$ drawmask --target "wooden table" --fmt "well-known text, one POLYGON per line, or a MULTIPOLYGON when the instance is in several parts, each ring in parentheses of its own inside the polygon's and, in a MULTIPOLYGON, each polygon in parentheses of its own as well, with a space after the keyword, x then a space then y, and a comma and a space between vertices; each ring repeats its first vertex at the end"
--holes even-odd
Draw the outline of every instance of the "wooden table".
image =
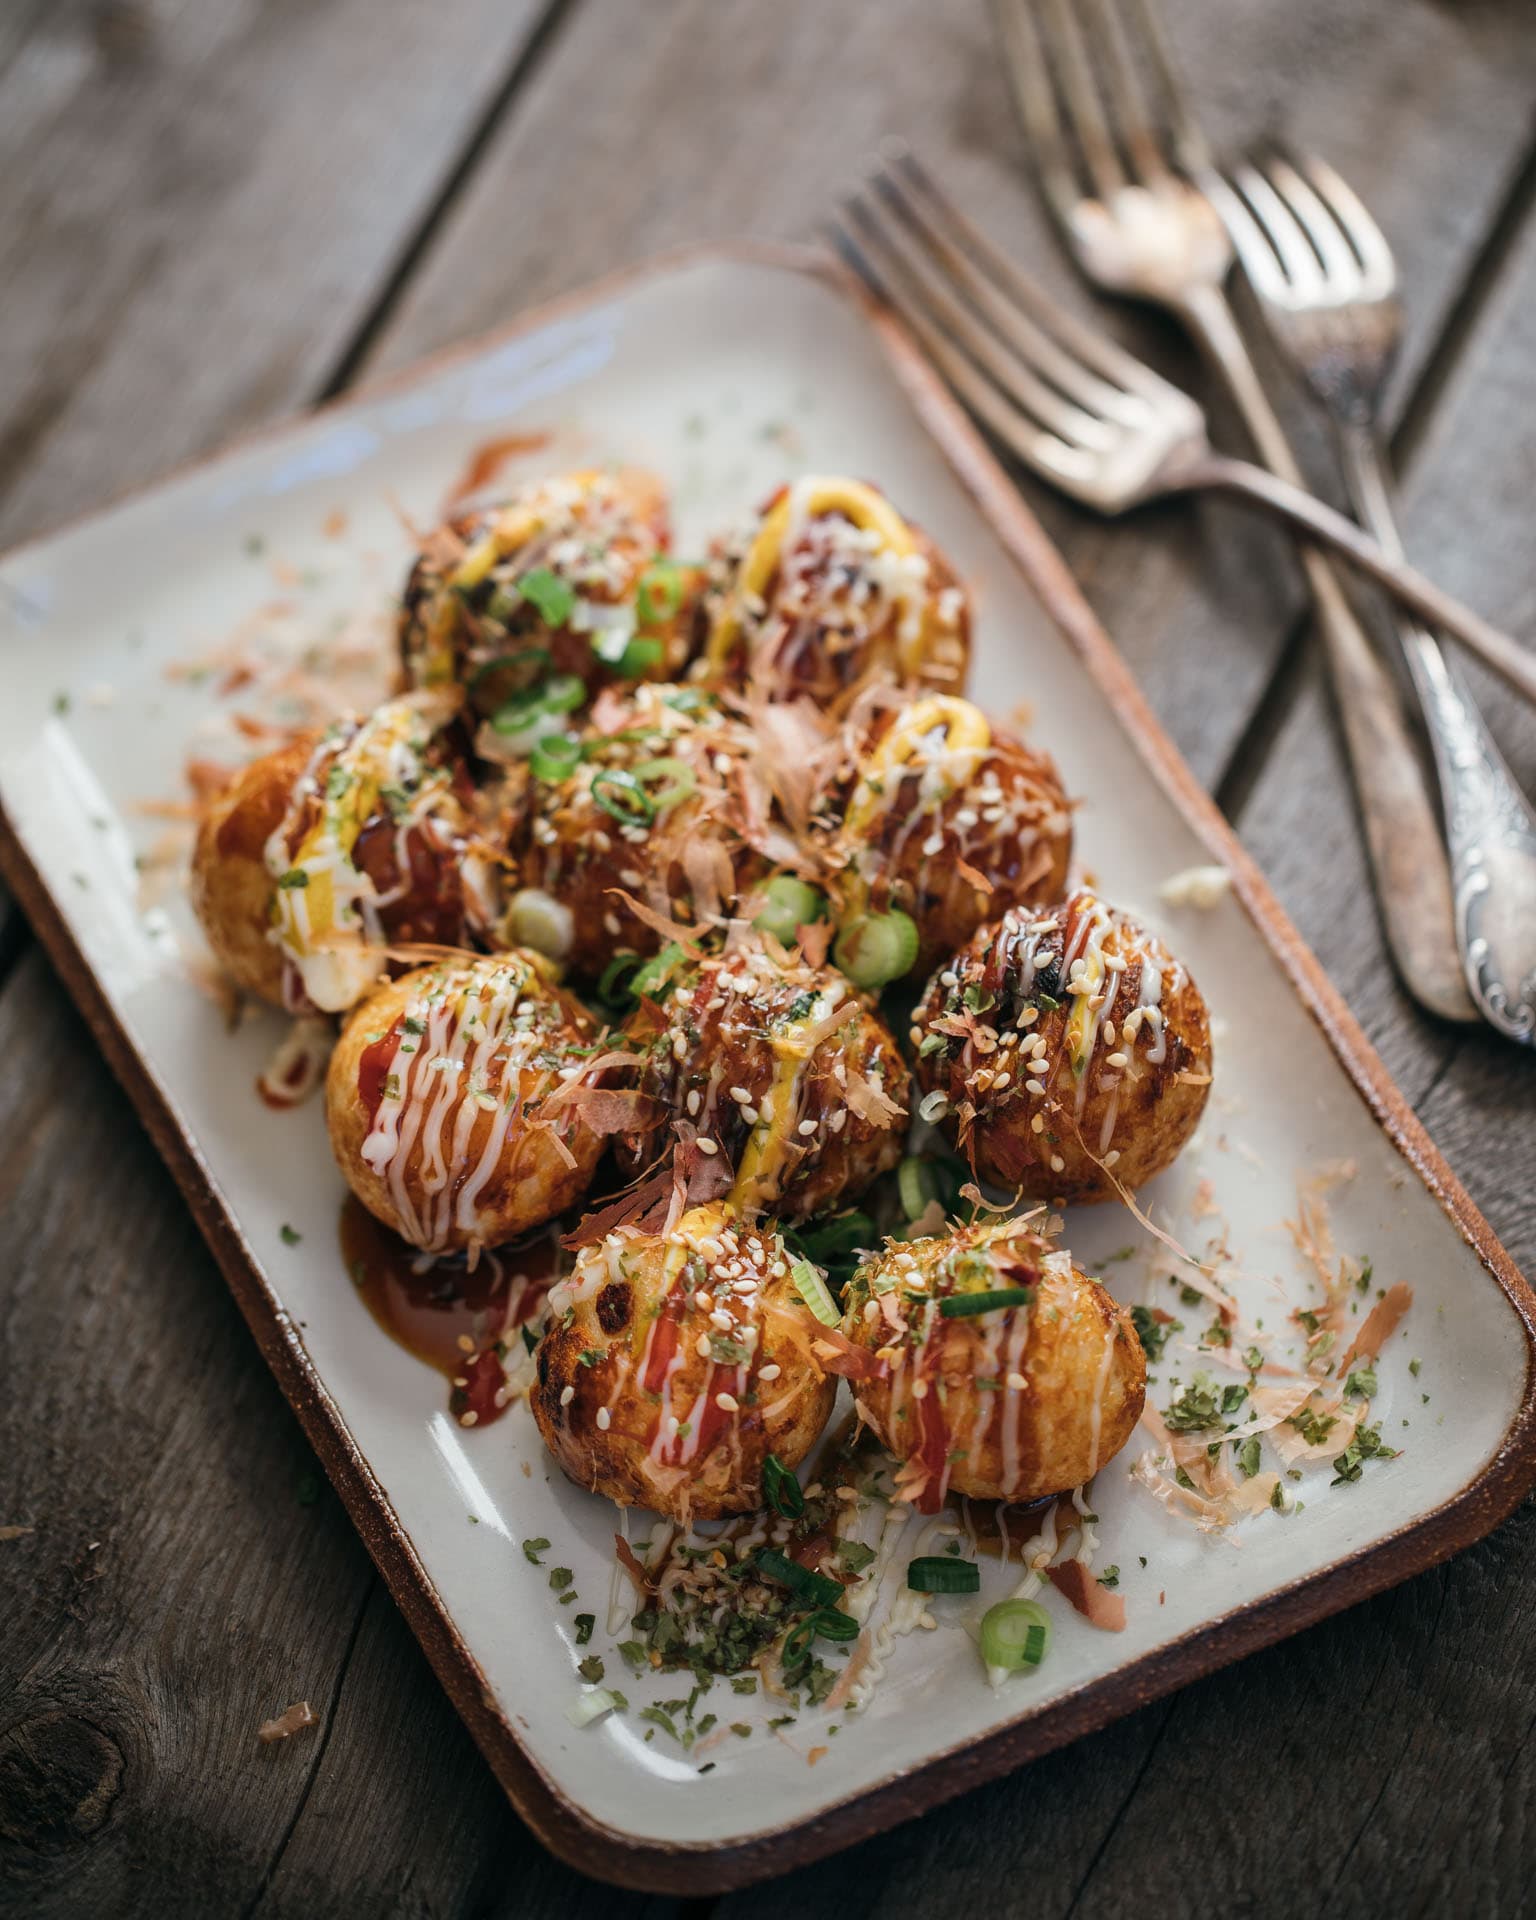
MULTIPOLYGON (((1081 302, 1029 190, 983 0, 13 0, 0 13, 0 538, 19 539, 223 440, 672 242, 744 231, 803 237, 879 135, 902 131, 1041 275, 1081 302)), ((0 1507, 0 1543, 0 1907, 37 1914, 612 1914, 674 1905, 613 1894, 552 1861, 520 1827, 439 1691, 266 1372, 174 1189, 24 926, 12 915, 0 937, 0 1200, 4 1214, 0 1507), (251 1736, 264 1712, 304 1693, 324 1717, 319 1736, 265 1750, 251 1736)), ((1513 1911, 1526 1900, 1536 1769, 1525 1579, 1536 1581, 1536 1523, 1529 1508, 1457 1562, 821 1868, 717 1903, 722 1920, 781 1913, 1273 1914, 1513 1911)), ((1165 0, 1186 71, 1215 133, 1233 140, 1279 125, 1330 157, 1373 205, 1400 254, 1412 312, 1392 409, 1411 543, 1424 564, 1515 632, 1536 630, 1530 503, 1536 491, 1536 41, 1526 0, 1165 0)), ((1285 541, 1224 508, 1176 506, 1111 530, 1028 488, 1169 728, 1238 827, 1516 1261, 1536 1271, 1535 1061, 1420 1017, 1392 981, 1372 909, 1340 746, 1285 541)), ((1536 718, 1479 680, 1504 749, 1529 786, 1536 775, 1536 718)), ((1125 310, 1114 324, 1176 377, 1198 377, 1166 327, 1125 310)))

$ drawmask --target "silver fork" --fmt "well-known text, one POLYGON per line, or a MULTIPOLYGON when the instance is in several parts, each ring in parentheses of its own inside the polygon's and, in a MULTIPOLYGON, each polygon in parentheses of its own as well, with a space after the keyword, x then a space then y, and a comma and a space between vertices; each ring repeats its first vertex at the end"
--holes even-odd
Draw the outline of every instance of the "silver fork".
MULTIPOLYGON (((1129 16, 1111 0, 994 0, 1006 65, 1048 205, 1083 273, 1099 287, 1152 301, 1177 315, 1223 376, 1265 467, 1298 486, 1303 477, 1243 340, 1225 290, 1233 250, 1208 188, 1219 181, 1212 155, 1181 94, 1146 0, 1127 0, 1129 16), (1094 66, 1085 20, 1102 55, 1102 73, 1094 66)), ((1421 1005, 1449 1019, 1476 1019, 1458 957, 1449 867, 1429 787, 1392 682, 1355 616, 1334 570, 1314 548, 1300 550, 1335 691, 1386 939, 1402 980, 1421 1005)))
POLYGON ((1003 444, 1046 479, 1097 510, 1114 515, 1156 498, 1201 489, 1221 490, 1262 506, 1336 552, 1411 608, 1482 649, 1490 635, 1521 657, 1515 672, 1529 698, 1536 702, 1536 659, 1517 646, 1315 496, 1260 467, 1213 452, 1199 403, 1096 330, 1062 309, 1012 264, 955 206, 902 144, 894 141, 869 176, 870 192, 847 198, 837 232, 854 263, 871 285, 897 308, 957 393, 1003 444))
MULTIPOLYGON (((1350 491, 1361 520, 1389 550, 1402 553, 1378 423, 1381 395, 1402 335, 1397 270, 1389 245, 1364 206, 1338 175, 1318 159, 1293 159, 1278 151, 1230 170, 1231 187, 1216 202, 1276 343, 1299 370, 1333 422, 1350 491)), ((1486 1019, 1502 1033, 1530 1045, 1536 1040, 1536 821, 1457 669, 1426 629, 1400 618, 1396 627, 1434 750, 1450 854, 1456 931, 1469 990, 1486 1019)))

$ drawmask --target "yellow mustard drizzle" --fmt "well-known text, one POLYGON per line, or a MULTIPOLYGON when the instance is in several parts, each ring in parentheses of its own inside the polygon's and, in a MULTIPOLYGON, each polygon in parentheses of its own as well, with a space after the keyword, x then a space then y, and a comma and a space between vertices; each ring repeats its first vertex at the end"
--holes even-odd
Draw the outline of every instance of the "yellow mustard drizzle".
POLYGON ((827 1010, 824 995, 819 995, 807 1013, 799 1020, 787 1022, 771 1031, 770 1040, 776 1056, 774 1078, 760 1106, 761 1117, 745 1144, 727 1204, 738 1213, 749 1214, 770 1205, 778 1196, 778 1184, 794 1127, 798 1124, 798 1082, 813 1049, 803 1038, 808 1030, 827 1010))
MULTIPOLYGON (((480 586, 497 563, 520 549, 546 528, 554 507, 547 489, 540 489, 531 499, 510 503, 466 554, 439 591, 420 667, 422 684, 435 688, 455 678, 453 635, 458 619, 457 596, 480 586)), ((584 470, 569 475, 566 484, 587 495, 603 477, 597 470, 584 470)))
MULTIPOLYGON (((795 513, 809 518, 837 512, 859 529, 879 534, 883 548, 905 558, 916 551, 916 543, 906 523, 879 493, 858 481, 842 478, 805 478, 787 491, 766 515, 741 566, 735 585, 714 621, 706 647, 706 659, 712 670, 722 668, 740 633, 747 601, 762 596, 778 565, 785 536, 795 513)), ((915 657, 902 659, 903 671, 915 671, 924 651, 922 632, 908 650, 915 657)))
POLYGON ((283 827, 268 844, 267 863, 276 880, 271 911, 277 942, 306 975, 306 988, 324 1009, 334 995, 317 996, 304 964, 336 946, 359 942, 362 931, 353 901, 371 887, 352 866, 351 855, 365 822, 379 809, 382 789, 401 778, 401 757, 416 758, 432 735, 451 718, 451 708, 438 696, 417 692, 379 706, 324 770, 318 819, 290 858, 283 827), (303 882, 294 885, 289 876, 300 874, 303 882))

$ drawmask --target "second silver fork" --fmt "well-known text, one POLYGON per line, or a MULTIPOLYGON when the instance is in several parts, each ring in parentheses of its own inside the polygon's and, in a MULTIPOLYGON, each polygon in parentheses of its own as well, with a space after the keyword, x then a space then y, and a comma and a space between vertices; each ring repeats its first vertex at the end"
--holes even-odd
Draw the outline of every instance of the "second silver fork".
MULTIPOLYGON (((1145 0, 1128 0, 1136 47, 1114 0, 995 0, 1005 59, 1047 202, 1082 272, 1100 288, 1163 305, 1185 324, 1223 377, 1265 466, 1296 485, 1305 481, 1248 353, 1225 289, 1232 263, 1232 245, 1203 182, 1215 176, 1214 160, 1178 88, 1145 0), (1102 78, 1091 59, 1085 17, 1102 57, 1102 78)), ((1401 978, 1417 1001, 1443 1018, 1469 1022, 1479 1016, 1465 983, 1456 941, 1450 872, 1432 797, 1393 686, 1327 560, 1305 545, 1300 551, 1333 679, 1386 938, 1401 978)))
MULTIPOLYGON (((1277 151, 1234 169, 1217 204, 1274 340, 1302 375, 1335 426, 1342 463, 1359 518, 1391 552, 1403 553, 1377 423, 1382 393, 1402 334, 1395 261, 1383 234, 1357 197, 1333 170, 1317 159, 1295 159, 1277 151)), ((1506 1036, 1530 1045, 1536 1038, 1536 822, 1456 666, 1428 630, 1396 615, 1398 636, 1419 698, 1435 756, 1449 847, 1457 938, 1469 988, 1484 1017, 1506 1036)))

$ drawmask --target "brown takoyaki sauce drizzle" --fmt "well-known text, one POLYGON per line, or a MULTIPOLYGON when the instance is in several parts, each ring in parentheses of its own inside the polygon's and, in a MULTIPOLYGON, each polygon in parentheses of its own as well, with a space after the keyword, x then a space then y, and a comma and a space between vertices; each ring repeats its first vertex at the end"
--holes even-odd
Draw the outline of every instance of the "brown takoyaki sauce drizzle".
POLYGON ((340 1212, 339 1235, 343 1257, 360 1299, 383 1331, 400 1346, 452 1381, 450 1408, 463 1425, 482 1425, 500 1416, 511 1403, 503 1350, 539 1312, 549 1289, 559 1277, 561 1256, 557 1223, 510 1248, 482 1254, 472 1271, 463 1256, 430 1256, 419 1253, 373 1218, 355 1197, 349 1195, 340 1212))

